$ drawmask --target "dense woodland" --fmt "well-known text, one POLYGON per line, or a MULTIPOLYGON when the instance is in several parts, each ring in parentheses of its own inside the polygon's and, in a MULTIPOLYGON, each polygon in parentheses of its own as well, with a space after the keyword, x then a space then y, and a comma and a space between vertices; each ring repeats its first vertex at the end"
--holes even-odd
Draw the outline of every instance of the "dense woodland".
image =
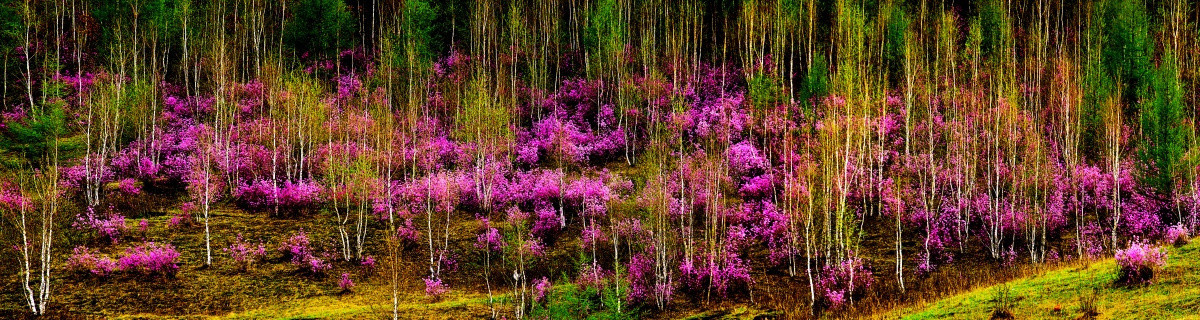
POLYGON ((1166 257, 1159 245, 1185 241, 1200 225, 1200 148, 1196 135, 1200 57, 1200 4, 1190 0, 1015 1, 755 0, 666 1, 598 0, 435 1, 421 0, 5 0, 0 6, 0 51, 4 77, 0 121, 0 313, 18 316, 224 315, 299 297, 374 298, 381 305, 355 318, 673 318, 733 305, 784 318, 864 316, 994 282, 1047 266, 1117 257, 1123 283, 1149 282, 1166 257), (474 307, 449 314, 413 306, 481 295, 474 307))

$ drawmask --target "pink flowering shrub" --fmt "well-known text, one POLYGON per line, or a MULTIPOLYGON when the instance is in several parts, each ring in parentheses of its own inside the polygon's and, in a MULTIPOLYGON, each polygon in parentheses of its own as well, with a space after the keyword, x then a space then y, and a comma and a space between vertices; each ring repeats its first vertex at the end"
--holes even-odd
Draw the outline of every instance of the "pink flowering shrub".
POLYGON ((119 270, 116 260, 106 256, 93 249, 90 249, 84 246, 79 246, 73 249, 73 253, 67 258, 67 269, 71 271, 90 274, 94 276, 105 277, 119 270))
POLYGON ((295 234, 284 240, 276 250, 283 254, 284 259, 289 259, 292 265, 313 275, 319 276, 324 275, 326 271, 332 269, 332 265, 323 258, 318 256, 310 246, 310 240, 306 233, 302 230, 295 234))
POLYGON ((420 239, 420 233, 417 228, 414 224, 412 218, 407 218, 401 226, 397 227, 396 234, 397 238, 407 245, 410 244, 416 244, 420 239))
POLYGON ((1134 192, 1130 199, 1123 201, 1122 206, 1121 232, 1148 238, 1156 238, 1162 235, 1159 233, 1164 230, 1162 221, 1159 213, 1166 205, 1152 195, 1148 195, 1138 192, 1134 192))
POLYGON ((250 268, 257 262, 262 260, 266 253, 266 248, 264 244, 260 243, 257 245, 244 240, 242 235, 238 234, 235 240, 227 248, 222 249, 228 253, 240 270, 244 271, 250 268))
POLYGON ((1146 283, 1152 280, 1156 271, 1166 265, 1167 255, 1166 251, 1159 247, 1155 247, 1148 243, 1140 241, 1133 241, 1128 248, 1116 251, 1115 258, 1119 267, 1119 277, 1117 281, 1127 284, 1139 284, 1146 283))
POLYGON ((593 222, 588 224, 582 229, 580 237, 581 243, 581 247, 586 250, 590 250, 594 246, 599 245, 607 240, 607 237, 602 228, 597 223, 593 222))
POLYGON ((643 254, 639 253, 633 255, 627 265, 628 290, 625 299, 631 303, 636 304, 654 300, 657 297, 662 297, 669 300, 674 291, 674 285, 668 281, 661 281, 656 277, 654 267, 654 261, 643 254))
POLYGON ((118 181, 118 186, 120 191, 125 194, 130 195, 135 195, 140 194, 142 190, 141 187, 135 179, 131 178, 125 178, 118 181))
POLYGON ((349 273, 343 273, 338 283, 338 287, 344 292, 351 292, 355 284, 351 279, 349 273))
POLYGON ((168 228, 175 229, 191 225, 192 219, 190 215, 184 214, 177 214, 172 216, 172 217, 168 219, 168 228))
POLYGON ((178 269, 177 261, 179 254, 171 244, 159 244, 152 242, 148 242, 137 246, 126 249, 124 255, 120 257, 117 261, 120 270, 127 272, 137 273, 143 275, 159 275, 174 276, 178 269))
POLYGON ((617 112, 612 103, 603 100, 601 94, 606 84, 600 80, 570 79, 564 81, 559 89, 550 97, 519 111, 522 116, 537 114, 546 114, 528 128, 520 130, 516 133, 517 145, 517 161, 522 164, 533 165, 548 159, 557 159, 576 164, 595 164, 614 158, 626 145, 626 131, 617 120, 617 112))
POLYGON ((1174 245, 1178 247, 1185 245, 1190 241, 1190 236, 1188 231, 1186 227, 1182 225, 1176 225, 1169 228, 1166 233, 1165 241, 1174 245))
POLYGON ((820 274, 820 279, 815 285, 820 302, 823 306, 832 310, 837 310, 846 306, 854 300, 863 296, 875 282, 873 274, 861 258, 853 257, 834 265, 824 267, 820 274))
POLYGON ((682 262, 679 266, 681 284, 686 288, 693 290, 699 290, 710 284, 722 296, 726 296, 735 289, 747 287, 753 284, 754 280, 750 275, 750 266, 742 257, 733 252, 726 251, 722 254, 707 253, 682 262))
POLYGON ((493 252, 501 252, 506 245, 504 242, 503 237, 497 228, 491 226, 489 219, 485 218, 481 218, 481 223, 482 233, 477 236, 477 240, 475 244, 475 248, 489 250, 493 252))
POLYGON ((84 212, 77 215, 76 221, 71 225, 77 230, 89 231, 106 238, 113 244, 118 243, 121 238, 122 233, 127 229, 125 217, 111 208, 104 214, 97 213, 92 207, 88 207, 84 212))
POLYGON ((602 179, 596 178, 581 178, 569 184, 566 191, 565 198, 580 208, 581 215, 589 217, 600 217, 606 215, 608 202, 613 198, 611 189, 606 185, 602 179))
POLYGON ((293 260, 307 256, 312 254, 309 247, 310 240, 302 228, 301 230, 284 240, 276 250, 282 253, 285 259, 291 259, 293 260))
POLYGON ((552 287, 551 283, 546 276, 536 280, 535 279, 533 286, 533 295, 535 303, 545 303, 548 295, 552 287))
POLYGON ((311 209, 322 202, 321 196, 322 187, 315 182, 307 181, 300 181, 296 182, 286 181, 281 184, 275 183, 269 180, 258 180, 251 183, 239 185, 234 192, 234 197, 238 199, 238 203, 249 209, 256 210, 265 210, 272 209, 277 206, 283 212, 296 213, 311 209))
POLYGON ((585 265, 576 279, 574 283, 585 290, 596 290, 598 291, 603 288, 605 281, 612 273, 604 270, 602 267, 595 263, 585 265))
POLYGON ((539 240, 535 239, 529 239, 522 245, 520 249, 525 256, 542 258, 545 257, 546 251, 545 247, 539 240))
POLYGON ((423 280, 425 284, 425 293, 426 295, 435 299, 441 299, 442 296, 449 291, 449 287, 439 278, 435 277, 424 278, 423 280))
POLYGON ((364 257, 360 263, 362 269, 369 274, 375 272, 377 265, 376 260, 373 256, 369 255, 364 257))
POLYGON ((321 258, 314 255, 308 255, 298 263, 294 260, 292 265, 297 265, 301 267, 302 270, 307 271, 310 275, 323 276, 328 271, 332 269, 332 264, 327 261, 327 259, 321 258))
POLYGON ((1096 258, 1101 256, 1105 251, 1104 247, 1107 236, 1104 229, 1094 222, 1089 222, 1081 228, 1080 232, 1081 236, 1080 245, 1082 246, 1083 252, 1088 258, 1096 258))
POLYGON ((23 209, 28 209, 31 204, 30 200, 22 194, 13 183, 8 183, 4 181, 0 181, 0 211, 9 211, 7 210, 17 211, 23 209))
POLYGON ((726 153, 727 160, 729 164, 732 175, 742 177, 756 176, 768 168, 769 164, 757 148, 749 141, 743 141, 729 147, 726 153))
POLYGON ((561 229, 561 221, 558 213, 553 206, 546 205, 539 208, 535 211, 534 223, 530 233, 534 236, 546 241, 547 241, 556 237, 561 229))

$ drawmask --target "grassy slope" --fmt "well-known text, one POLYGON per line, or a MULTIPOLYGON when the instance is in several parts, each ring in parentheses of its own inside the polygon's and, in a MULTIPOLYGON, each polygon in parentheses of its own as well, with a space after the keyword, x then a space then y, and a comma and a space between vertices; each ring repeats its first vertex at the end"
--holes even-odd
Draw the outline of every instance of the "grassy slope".
MULTIPOLYGON (((1114 285, 1117 268, 1114 259, 1106 259, 1086 265, 1071 266, 1008 282, 1016 301, 1013 312, 1017 319, 1078 319, 1084 314, 1079 309, 1082 297, 1091 295, 1094 288, 1099 288, 1097 304, 1101 319, 1200 319, 1200 268, 1200 241, 1194 241, 1190 244, 1179 248, 1171 248, 1167 265, 1151 285, 1136 287, 1114 285)), ((997 291, 998 285, 982 288, 924 305, 895 311, 884 318, 923 319, 965 318, 974 319, 986 319, 991 315, 993 298, 997 291)))

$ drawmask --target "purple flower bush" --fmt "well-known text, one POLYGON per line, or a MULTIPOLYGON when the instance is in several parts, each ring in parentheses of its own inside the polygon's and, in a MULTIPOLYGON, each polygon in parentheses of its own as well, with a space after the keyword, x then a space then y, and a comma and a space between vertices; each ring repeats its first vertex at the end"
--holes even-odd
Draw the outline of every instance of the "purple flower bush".
POLYGON ((482 233, 477 236, 477 240, 475 244, 475 248, 489 250, 493 252, 501 252, 506 245, 502 236, 497 228, 493 227, 488 218, 480 218, 482 233))
POLYGON ((310 240, 302 228, 301 230, 284 240, 276 250, 282 253, 285 259, 295 259, 298 257, 304 257, 312 254, 309 247, 310 240))
POLYGON ((283 258, 289 260, 292 265, 313 275, 324 275, 326 271, 332 269, 332 265, 327 260, 314 251, 310 246, 310 241, 308 236, 303 230, 299 230, 296 234, 294 234, 283 241, 276 250, 283 254, 283 258))
POLYGON ((122 233, 127 229, 125 217, 111 208, 102 214, 95 211, 93 207, 88 207, 84 212, 77 215, 75 220, 72 225, 76 230, 80 230, 92 232, 99 236, 106 238, 112 245, 120 241, 122 233))
POLYGON ((355 283, 351 279, 349 273, 343 273, 338 283, 338 287, 344 292, 351 292, 354 287, 355 287, 355 283))
POLYGON ((421 239, 420 233, 417 228, 414 224, 412 218, 407 218, 401 226, 397 227, 396 233, 396 237, 406 244, 415 244, 421 239))
POLYGON ((675 286, 669 279, 661 279, 656 276, 654 268, 654 262, 643 254, 639 253, 633 255, 626 267, 628 283, 628 292, 625 298, 626 301, 636 304, 654 300, 657 296, 667 300, 673 295, 675 286))
POLYGON ((546 276, 536 280, 535 279, 533 286, 533 295, 535 303, 545 303, 548 295, 552 287, 551 283, 546 276))
POLYGON ((131 272, 146 275, 157 275, 174 276, 178 269, 177 259, 179 258, 179 254, 171 244, 159 244, 152 242, 148 242, 137 246, 126 249, 124 255, 117 260, 118 268, 126 272, 131 272))
POLYGON ((439 278, 434 277, 424 278, 425 288, 425 292, 426 296, 434 298, 435 300, 439 300, 445 294, 449 291, 449 287, 439 278))
POLYGON ((255 244, 244 240, 242 235, 238 234, 235 240, 228 247, 223 249, 233 259, 239 270, 245 271, 253 266, 257 262, 262 260, 266 253, 266 246, 262 243, 255 244))
POLYGON ((861 297, 868 292, 875 281, 873 273, 861 258, 853 257, 834 265, 826 266, 822 269, 818 282, 814 286, 820 297, 820 301, 827 309, 837 310, 846 306, 852 301, 861 297))
POLYGON ((376 259, 372 256, 369 255, 364 257, 360 263, 360 267, 368 274, 374 273, 377 268, 377 264, 376 259))
POLYGON ((116 260, 99 253, 97 250, 88 248, 84 246, 79 246, 74 248, 72 253, 67 260, 67 269, 74 272, 85 273, 95 276, 102 277, 108 276, 120 270, 116 260))
POLYGON ((74 248, 72 253, 67 260, 67 270, 99 277, 106 277, 121 273, 133 274, 145 276, 164 276, 173 277, 178 270, 178 262, 179 254, 171 244, 159 244, 152 242, 147 242, 126 249, 122 255, 115 259, 101 253, 97 250, 81 246, 74 248))
POLYGON ((238 202, 247 208, 254 210, 267 210, 277 207, 285 212, 298 212, 309 210, 322 202, 321 196, 322 188, 319 184, 309 181, 285 181, 281 183, 276 183, 269 180, 258 180, 251 183, 239 185, 234 192, 234 197, 238 199, 238 202))
POLYGON ((599 93, 605 89, 605 83, 599 80, 588 80, 578 79, 564 81, 561 87, 554 94, 520 113, 525 114, 544 113, 549 114, 532 124, 530 129, 517 131, 517 161, 529 165, 534 165, 548 158, 558 159, 575 164, 588 164, 597 163, 613 158, 618 152, 626 147, 625 130, 618 124, 613 103, 601 100, 599 93))
POLYGON ((603 217, 607 212, 608 203, 613 197, 611 189, 600 179, 581 178, 572 182, 567 186, 565 198, 575 205, 579 207, 582 215, 586 217, 603 217))
POLYGON ((1119 267, 1119 277, 1117 281, 1126 284, 1143 284, 1151 281, 1157 271, 1166 265, 1167 255, 1166 250, 1141 241, 1135 241, 1130 243, 1129 247, 1125 249, 1117 250, 1115 258, 1119 267))
POLYGON ((747 287, 755 283, 750 274, 750 266, 737 254, 729 252, 722 254, 714 254, 708 253, 695 257, 691 260, 684 260, 679 267, 682 284, 689 290, 701 290, 704 285, 711 284, 719 295, 728 296, 734 289, 747 287))
POLYGON ((1177 247, 1185 245, 1190 242, 1190 236, 1187 228, 1181 224, 1170 227, 1166 232, 1165 241, 1172 244, 1177 247))
POLYGON ((142 190, 137 181, 132 178, 123 178, 118 183, 120 191, 128 195, 135 195, 140 194, 142 190))

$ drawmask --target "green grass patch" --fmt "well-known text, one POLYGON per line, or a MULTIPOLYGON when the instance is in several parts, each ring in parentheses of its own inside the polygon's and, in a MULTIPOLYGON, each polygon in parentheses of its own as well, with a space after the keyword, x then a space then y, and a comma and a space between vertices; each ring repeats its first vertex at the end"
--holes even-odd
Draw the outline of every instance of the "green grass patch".
POLYGON ((953 318, 986 319, 991 317, 999 286, 1009 285, 1013 305, 1011 311, 1016 319, 1081 319, 1085 312, 1083 307, 1093 299, 1098 319, 1200 319, 1200 288, 1194 284, 1200 283, 1200 243, 1193 243, 1182 247, 1169 249, 1168 265, 1158 274, 1152 283, 1144 286, 1125 286, 1116 284, 1117 266, 1112 258, 1085 264, 1072 265, 1002 284, 980 288, 961 294, 923 305, 894 311, 884 318, 923 319, 942 319, 953 318))

